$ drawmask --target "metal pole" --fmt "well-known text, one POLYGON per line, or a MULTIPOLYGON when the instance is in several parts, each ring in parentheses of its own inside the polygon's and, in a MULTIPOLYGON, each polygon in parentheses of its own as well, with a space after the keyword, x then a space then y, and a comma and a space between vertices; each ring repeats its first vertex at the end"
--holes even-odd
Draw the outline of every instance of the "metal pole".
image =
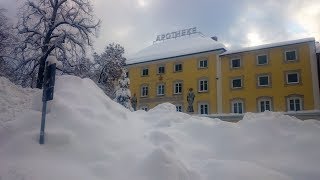
POLYGON ((47 87, 46 89, 47 77, 47 62, 45 66, 44 76, 43 91, 42 100, 43 104, 42 109, 41 126, 40 133, 39 144, 44 144, 45 128, 46 109, 47 108, 46 91, 47 87))
POLYGON ((44 144, 44 139, 45 131, 44 133, 45 126, 46 110, 47 105, 47 101, 45 101, 43 102, 42 111, 41 126, 40 133, 39 144, 44 144))

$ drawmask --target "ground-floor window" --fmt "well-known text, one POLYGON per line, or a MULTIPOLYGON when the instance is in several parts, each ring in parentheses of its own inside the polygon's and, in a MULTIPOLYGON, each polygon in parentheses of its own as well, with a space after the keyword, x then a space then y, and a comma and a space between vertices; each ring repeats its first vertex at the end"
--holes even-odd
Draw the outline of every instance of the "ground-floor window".
POLYGON ((209 104, 207 103, 199 103, 198 110, 200 115, 201 114, 209 114, 209 104))
POLYGON ((291 97, 287 98, 287 101, 288 111, 298 111, 302 110, 302 98, 300 97, 291 97))
POLYGON ((259 112, 270 111, 272 111, 272 105, 271 105, 272 103, 271 98, 261 98, 258 100, 258 104, 259 112))
POLYGON ((236 100, 232 101, 232 113, 237 113, 241 114, 244 113, 244 102, 241 100, 236 100))
POLYGON ((182 105, 176 105, 176 111, 178 112, 182 112, 182 105))

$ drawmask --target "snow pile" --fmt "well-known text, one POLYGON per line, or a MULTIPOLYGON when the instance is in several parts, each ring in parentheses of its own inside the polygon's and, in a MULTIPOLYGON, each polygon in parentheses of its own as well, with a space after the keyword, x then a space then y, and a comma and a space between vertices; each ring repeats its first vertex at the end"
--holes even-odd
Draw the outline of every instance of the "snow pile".
POLYGON ((320 160, 318 153, 320 146, 320 123, 313 120, 303 121, 278 113, 266 112, 262 114, 255 114, 247 113, 242 121, 238 123, 230 123, 208 118, 193 116, 175 111, 175 107, 169 103, 161 104, 148 112, 142 111, 131 112, 122 106, 109 99, 91 80, 68 76, 60 76, 56 82, 56 90, 50 111, 47 115, 46 132, 46 144, 38 145, 41 111, 27 110, 18 114, 14 120, 5 122, 6 128, 0 127, 0 135, 5 135, 0 142, 0 179, 49 180, 53 179, 68 180, 72 179, 145 180, 203 180, 222 179, 231 180, 235 179, 254 180, 259 179, 296 180, 301 179, 318 180, 320 176, 319 168, 320 160))
POLYGON ((7 79, 3 77, 0 76, 0 127, 5 122, 14 119, 16 113, 28 108, 31 104, 32 95, 39 90, 24 88, 15 85, 7 79))
POLYGON ((162 42, 158 43, 154 43, 154 44, 144 49, 129 57, 127 63, 128 65, 138 63, 167 58, 203 52, 217 50, 225 49, 224 45, 214 40, 209 37, 205 37, 200 34, 193 34, 193 35, 182 37, 175 39, 166 40, 162 42))

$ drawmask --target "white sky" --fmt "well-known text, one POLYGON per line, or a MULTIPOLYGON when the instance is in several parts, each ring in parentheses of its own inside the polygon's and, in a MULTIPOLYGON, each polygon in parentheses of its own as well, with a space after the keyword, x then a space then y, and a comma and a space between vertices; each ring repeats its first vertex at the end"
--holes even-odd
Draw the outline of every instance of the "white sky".
MULTIPOLYGON (((95 41, 94 47, 97 52, 101 52, 108 43, 115 42, 119 43, 126 48, 126 52, 130 54, 140 50, 145 47, 151 45, 156 38, 156 35, 177 30, 196 26, 199 31, 208 36, 218 36, 219 41, 225 43, 227 47, 232 48, 257 45, 273 42, 308 37, 315 37, 319 42, 320 38, 320 0, 236 0, 161 0, 92 0, 96 16, 103 21, 102 23, 99 36, 95 41)), ((14 16, 17 4, 16 0, 0 0, 0 7, 8 8, 10 16, 14 16)))

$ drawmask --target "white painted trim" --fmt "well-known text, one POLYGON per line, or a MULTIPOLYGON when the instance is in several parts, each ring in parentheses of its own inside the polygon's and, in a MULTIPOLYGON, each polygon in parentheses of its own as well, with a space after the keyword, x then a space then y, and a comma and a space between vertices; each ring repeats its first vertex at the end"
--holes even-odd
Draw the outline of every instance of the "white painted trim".
POLYGON ((258 86, 261 87, 266 87, 270 86, 270 75, 266 74, 267 75, 258 75, 258 80, 257 78, 258 82, 258 86), (260 82, 260 77, 268 77, 268 84, 266 85, 261 85, 260 82))
POLYGON ((217 113, 223 113, 222 98, 222 84, 221 67, 221 59, 219 55, 218 54, 216 58, 217 60, 217 67, 216 72, 217 72, 216 76, 217 82, 217 98, 216 96, 217 102, 217 113))
POLYGON ((261 66, 269 64, 269 58, 267 54, 260 54, 256 55, 256 64, 257 66, 261 66), (259 57, 260 56, 266 56, 267 62, 264 64, 259 64, 258 56, 259 57))
POLYGON ((180 81, 176 82, 174 82, 173 90, 173 94, 178 95, 178 94, 182 94, 183 88, 183 83, 180 81), (176 92, 175 89, 176 91, 176 86, 177 84, 181 84, 181 92, 176 93, 176 92))
POLYGON ((286 75, 286 83, 289 84, 299 84, 300 82, 300 73, 298 72, 287 72, 286 75), (299 81, 295 82, 289 82, 288 77, 289 74, 297 74, 297 80, 299 81))
POLYGON ((298 56, 297 51, 296 49, 289 49, 291 50, 286 50, 284 54, 285 54, 285 61, 290 62, 297 61, 298 60, 298 56), (287 57, 287 52, 291 52, 294 51, 295 53, 295 59, 293 60, 288 60, 287 57))
POLYGON ((198 67, 199 69, 208 68, 208 59, 200 59, 202 60, 198 60, 198 67), (205 65, 207 66, 201 66, 201 62, 203 62, 204 64, 205 60, 207 64, 205 65))
MULTIPOLYGON (((261 98, 259 98, 258 101, 258 112, 261 112, 261 102, 264 101, 264 102, 269 101, 270 111, 274 110, 273 109, 272 105, 272 101, 271 98, 263 97, 261 98)), ((264 108, 266 109, 266 103, 264 108)))
POLYGON ((311 42, 309 42, 310 56, 310 62, 312 77, 313 92, 314 104, 314 109, 319 109, 320 102, 319 91, 318 71, 317 66, 317 60, 316 55, 315 42, 313 41, 311 42))
POLYGON ((141 89, 140 96, 143 97, 147 97, 149 94, 149 90, 148 85, 143 85, 142 87, 141 85, 141 89), (143 88, 146 87, 148 92, 146 93, 148 94, 144 95, 144 91, 143 88))
MULTIPOLYGON (((201 78, 203 79, 199 79, 198 82, 198 92, 208 92, 209 90, 209 83, 208 78, 201 78), (205 81, 207 85, 207 89, 205 89, 201 90, 201 81, 203 81, 203 86, 205 83, 205 81)), ((204 88, 205 86, 202 87, 204 88)))
POLYGON ((298 97, 295 96, 287 98, 287 110, 289 111, 293 111, 292 110, 290 110, 290 100, 293 100, 294 102, 294 108, 295 110, 294 111, 296 111, 296 107, 295 100, 299 100, 299 108, 300 110, 298 111, 302 111, 303 109, 303 103, 302 105, 303 102, 301 97, 298 97))
POLYGON ((161 96, 165 95, 165 85, 163 84, 158 84, 157 87, 157 96, 161 96), (162 91, 163 89, 163 93, 159 93, 159 87, 162 86, 163 86, 162 91))
MULTIPOLYGON (((241 103, 242 111, 242 113, 237 112, 237 115, 238 114, 244 114, 245 110, 244 112, 244 101, 242 100, 236 99, 238 100, 233 100, 231 103, 231 112, 234 113, 236 113, 236 112, 234 112, 234 104, 239 103, 241 103)), ((239 109, 236 110, 239 111, 239 109)))

